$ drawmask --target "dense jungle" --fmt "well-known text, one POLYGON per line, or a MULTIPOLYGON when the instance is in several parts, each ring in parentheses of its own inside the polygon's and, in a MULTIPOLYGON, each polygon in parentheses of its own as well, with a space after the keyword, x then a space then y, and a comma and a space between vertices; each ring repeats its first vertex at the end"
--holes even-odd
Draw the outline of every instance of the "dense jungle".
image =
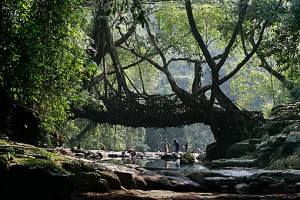
MULTIPOLYGON (((13 145, 24 145, 28 148, 47 149, 68 149, 75 148, 89 150, 116 151, 124 151, 132 149, 139 152, 162 152, 165 138, 171 145, 175 137, 180 143, 180 151, 184 151, 183 144, 187 141, 189 145, 189 151, 194 152, 198 149, 205 152, 203 160, 211 166, 226 166, 226 159, 241 157, 245 160, 255 159, 254 165, 261 169, 298 170, 300 166, 300 131, 299 126, 300 68, 300 0, 63 0, 1 0, 0 8, 0 147, 5 153, 5 158, 0 157, 0 167, 8 168, 11 157, 17 150, 8 150, 13 145)), ((293 187, 294 192, 300 190, 300 177, 293 187)), ((0 176, 10 179, 5 173, 0 172, 0 176)))

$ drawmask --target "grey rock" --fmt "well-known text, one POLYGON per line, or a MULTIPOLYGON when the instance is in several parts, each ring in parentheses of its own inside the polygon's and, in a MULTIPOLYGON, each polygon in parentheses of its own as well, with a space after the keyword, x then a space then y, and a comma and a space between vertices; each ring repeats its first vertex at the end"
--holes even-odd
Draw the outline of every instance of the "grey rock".
POLYGON ((250 186, 249 184, 241 183, 236 185, 235 184, 234 188, 237 193, 246 194, 250 192, 250 186))

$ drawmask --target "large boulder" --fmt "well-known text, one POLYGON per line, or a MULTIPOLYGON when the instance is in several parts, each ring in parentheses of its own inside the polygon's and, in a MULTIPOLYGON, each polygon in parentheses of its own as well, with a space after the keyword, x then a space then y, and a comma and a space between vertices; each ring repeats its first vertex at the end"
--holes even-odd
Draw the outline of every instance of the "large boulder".
POLYGON ((249 140, 244 140, 246 141, 242 141, 234 144, 230 146, 230 147, 227 154, 227 158, 238 158, 246 155, 249 150, 247 149, 250 149, 249 140))
POLYGON ((74 190, 76 192, 107 192, 110 190, 108 182, 104 179, 102 179, 100 175, 96 173, 92 172, 82 172, 75 175, 74 182, 75 187, 74 190))
POLYGON ((131 173, 127 171, 115 171, 114 173, 118 176, 121 182, 121 185, 128 189, 137 189, 137 185, 135 180, 134 179, 134 175, 131 173))
POLYGON ((44 199, 48 200, 57 199, 65 199, 69 197, 73 191, 74 185, 74 176, 70 173, 52 166, 33 166, 35 167, 21 165, 17 165, 7 166, 0 160, 1 164, 0 185, 0 189, 1 199, 44 199))
POLYGON ((228 145, 226 144, 214 142, 210 144, 209 144, 206 149, 206 160, 210 161, 218 159, 226 158, 227 156, 227 152, 231 144, 228 145))
POLYGON ((119 178, 116 174, 109 171, 100 171, 97 173, 99 173, 101 178, 106 180, 108 184, 110 189, 112 190, 116 190, 121 189, 121 182, 119 178))
POLYGON ((300 131, 296 131, 298 132, 291 132, 287 137, 283 145, 282 152, 282 154, 288 155, 293 153, 296 149, 296 148, 300 147, 300 131))

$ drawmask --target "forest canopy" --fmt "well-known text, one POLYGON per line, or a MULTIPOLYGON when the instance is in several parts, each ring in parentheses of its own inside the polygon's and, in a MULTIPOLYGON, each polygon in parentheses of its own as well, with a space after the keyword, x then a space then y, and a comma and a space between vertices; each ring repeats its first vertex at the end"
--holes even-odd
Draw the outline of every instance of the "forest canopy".
MULTIPOLYGON (((3 0, 1 4, 0 51, 0 93, 1 112, 0 131, 8 135, 20 131, 24 131, 24 121, 14 117, 16 105, 24 107, 34 115, 41 123, 42 141, 50 144, 58 140, 69 141, 81 139, 88 131, 95 130, 101 133, 115 132, 102 123, 108 123, 112 125, 120 124, 129 127, 175 127, 198 123, 202 123, 210 127, 218 139, 218 130, 222 125, 218 120, 218 113, 225 111, 240 111, 246 109, 252 111, 264 111, 265 117, 273 106, 299 98, 299 62, 300 0, 183 0, 174 1, 128 0, 63 0, 25 0, 15 1, 3 0), (21 122, 22 129, 12 127, 15 121, 21 122)), ((97 148, 112 148, 107 144, 99 142, 97 148)), ((145 138, 145 133, 142 128, 139 132, 145 138)))

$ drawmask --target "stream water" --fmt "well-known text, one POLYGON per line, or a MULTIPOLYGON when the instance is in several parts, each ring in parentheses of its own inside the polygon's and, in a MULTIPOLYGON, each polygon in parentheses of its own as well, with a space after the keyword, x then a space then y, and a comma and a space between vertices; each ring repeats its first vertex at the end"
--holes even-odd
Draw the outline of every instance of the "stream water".
POLYGON ((122 155, 122 152, 101 152, 103 156, 103 157, 100 162, 106 162, 118 164, 135 164, 146 169, 153 170, 161 170, 165 169, 172 170, 177 170, 185 168, 190 168, 205 169, 205 168, 202 164, 202 163, 196 160, 196 163, 193 165, 181 165, 180 163, 180 159, 175 159, 165 160, 161 159, 161 152, 146 152, 142 154, 137 154, 136 158, 132 158, 129 154, 122 155), (114 156, 109 156, 112 155, 114 156))

